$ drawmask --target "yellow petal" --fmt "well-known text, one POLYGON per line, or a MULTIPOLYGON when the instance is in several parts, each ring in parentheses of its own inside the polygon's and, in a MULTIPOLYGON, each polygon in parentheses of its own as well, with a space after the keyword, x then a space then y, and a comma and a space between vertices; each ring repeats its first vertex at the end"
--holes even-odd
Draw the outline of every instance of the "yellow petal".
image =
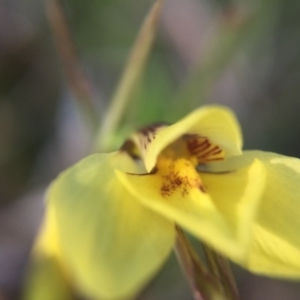
POLYGON ((58 237, 58 230, 54 212, 51 206, 46 210, 44 221, 35 244, 32 253, 25 284, 24 298, 29 300, 52 299, 65 300, 74 298, 71 292, 68 270, 66 268, 63 260, 61 248, 58 237))
POLYGON ((222 248, 216 248, 217 251, 221 252, 225 255, 234 260, 245 259, 246 255, 247 255, 253 231, 253 225, 259 211, 261 196, 263 194, 265 186, 266 172, 262 163, 258 160, 254 160, 246 167, 238 168, 223 170, 225 172, 215 173, 201 173, 201 177, 206 188, 213 200, 218 210, 222 212, 222 215, 232 227, 234 229, 235 241, 235 246, 240 249, 240 253, 238 255, 224 252, 222 248))
POLYGON ((121 172, 116 172, 122 183, 146 206, 163 215, 186 229, 222 253, 230 257, 240 259, 245 257, 257 206, 264 186, 264 169, 261 163, 258 161, 253 162, 250 166, 232 173, 214 175, 210 174, 204 174, 200 178, 192 166, 187 164, 183 167, 184 160, 179 160, 168 168, 172 172, 168 175, 161 171, 161 164, 159 163, 157 172, 145 176, 125 174, 121 172), (179 166, 183 166, 180 171, 179 166), (204 185, 201 185, 201 179, 204 185))
POLYGON ((30 269, 27 275, 25 282, 25 288, 22 299, 27 300, 70 300, 74 299, 74 295, 72 294, 71 289, 63 274, 59 265, 57 261, 53 256, 39 255, 31 261, 30 269))
POLYGON ((57 227, 57 223, 55 214, 53 209, 50 205, 45 213, 44 221, 41 228, 37 239, 34 246, 33 253, 33 257, 42 257, 42 256, 54 258, 62 267, 63 262, 61 250, 61 246, 59 242, 59 231, 57 227))
POLYGON ((300 160, 296 158, 286 157, 278 154, 256 151, 247 151, 244 156, 243 161, 249 161, 254 158, 257 158, 264 163, 267 173, 267 181, 261 204, 260 212, 256 224, 253 239, 248 258, 242 264, 247 268, 253 271, 268 275, 286 277, 296 277, 300 278, 300 181, 300 160))
POLYGON ((166 127, 149 127, 149 130, 145 129, 132 137, 140 151, 141 155, 143 158, 147 171, 150 172, 155 165, 158 154, 170 144, 182 136, 188 134, 194 134, 207 137, 211 143, 217 145, 225 151, 225 157, 241 154, 242 140, 241 132, 238 121, 232 111, 227 108, 220 106, 207 106, 196 110, 184 118, 173 125, 166 127))
POLYGON ((138 172, 132 160, 123 151, 109 154, 96 154, 85 159, 62 174, 54 183, 50 191, 50 201, 49 205, 53 207, 57 221, 64 259, 74 281, 84 293, 91 298, 118 299, 124 299, 132 296, 140 290, 154 273, 158 270, 169 254, 174 242, 174 225, 170 222, 143 206, 130 195, 118 181, 114 174, 114 167, 131 172, 138 172))

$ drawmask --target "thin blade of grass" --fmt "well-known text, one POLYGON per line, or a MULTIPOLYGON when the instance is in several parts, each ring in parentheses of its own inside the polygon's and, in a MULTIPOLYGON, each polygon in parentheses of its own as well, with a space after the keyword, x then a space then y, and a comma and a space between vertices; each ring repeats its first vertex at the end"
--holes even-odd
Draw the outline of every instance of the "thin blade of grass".
POLYGON ((148 58, 154 42, 158 25, 158 21, 160 14, 163 0, 157 0, 146 17, 134 44, 127 62, 125 69, 115 93, 113 97, 108 110, 105 115, 101 125, 96 143, 96 149, 102 151, 108 149, 115 131, 116 131, 124 113, 143 73, 148 58))
POLYGON ((92 91, 91 84, 81 65, 67 22, 65 14, 62 5, 61 0, 46 0, 46 11, 48 20, 52 33, 55 44, 61 63, 63 70, 74 99, 78 105, 84 121, 92 132, 93 133, 95 132, 98 121, 98 117, 96 111, 93 92, 92 91))

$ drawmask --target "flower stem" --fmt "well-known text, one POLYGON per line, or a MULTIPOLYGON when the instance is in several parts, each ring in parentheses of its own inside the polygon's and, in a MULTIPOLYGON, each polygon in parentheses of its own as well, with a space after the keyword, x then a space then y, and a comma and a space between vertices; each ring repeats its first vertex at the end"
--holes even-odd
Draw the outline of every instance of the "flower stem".
POLYGON ((177 237, 175 247, 175 252, 178 260, 181 266, 190 285, 193 292, 193 296, 195 300, 223 300, 228 299, 224 293, 224 289, 221 283, 218 278, 211 274, 207 268, 202 262, 180 228, 176 225, 177 237))
POLYGON ((208 246, 203 244, 203 247, 205 256, 207 263, 207 265, 211 273, 221 281, 222 285, 224 288, 228 298, 234 300, 238 300, 239 298, 238 291, 235 280, 232 273, 231 268, 227 259, 226 259, 221 255, 217 253, 208 246))

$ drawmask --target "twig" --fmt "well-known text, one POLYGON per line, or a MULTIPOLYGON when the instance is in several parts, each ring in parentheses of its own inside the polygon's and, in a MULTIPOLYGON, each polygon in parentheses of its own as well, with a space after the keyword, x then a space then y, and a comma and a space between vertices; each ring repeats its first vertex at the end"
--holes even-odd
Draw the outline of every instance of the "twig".
POLYGON ((232 273, 231 268, 227 259, 224 258, 224 257, 217 253, 208 246, 203 244, 203 246, 204 252, 208 267, 213 275, 219 278, 220 282, 221 281, 224 288, 229 299, 235 300, 239 300, 238 290, 236 284, 234 277, 232 273))
POLYGON ((80 60, 77 54, 74 43, 69 30, 64 11, 62 5, 61 0, 46 0, 46 10, 49 23, 52 30, 52 33, 58 54, 60 58, 65 75, 69 85, 70 89, 84 114, 85 121, 87 121, 92 130, 95 131, 98 121, 96 110, 94 105, 93 96, 91 85, 80 63, 80 60))
POLYGON ((220 284, 218 278, 213 276, 206 267, 200 260, 195 251, 191 245, 188 241, 183 232, 178 226, 176 226, 177 236, 175 247, 175 252, 178 260, 193 291, 193 296, 195 300, 225 300, 223 292, 223 288, 220 284))

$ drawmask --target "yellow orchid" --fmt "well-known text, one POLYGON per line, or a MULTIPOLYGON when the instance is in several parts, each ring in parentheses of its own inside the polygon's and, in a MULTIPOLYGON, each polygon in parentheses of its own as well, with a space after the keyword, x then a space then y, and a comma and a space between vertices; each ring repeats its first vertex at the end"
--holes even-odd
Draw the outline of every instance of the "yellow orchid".
POLYGON ((300 220, 299 215, 300 193, 300 163, 299 159, 258 151, 242 151, 242 138, 240 128, 235 116, 229 109, 219 106, 208 106, 196 110, 172 126, 152 126, 142 129, 127 140, 120 150, 112 153, 91 155, 64 172, 53 183, 48 194, 46 218, 35 249, 36 256, 46 256, 56 260, 69 280, 82 292, 93 299, 125 299, 133 297, 160 268, 170 253, 174 243, 176 234, 175 225, 185 229, 221 254, 249 270, 263 274, 293 278, 300 277, 300 220))

